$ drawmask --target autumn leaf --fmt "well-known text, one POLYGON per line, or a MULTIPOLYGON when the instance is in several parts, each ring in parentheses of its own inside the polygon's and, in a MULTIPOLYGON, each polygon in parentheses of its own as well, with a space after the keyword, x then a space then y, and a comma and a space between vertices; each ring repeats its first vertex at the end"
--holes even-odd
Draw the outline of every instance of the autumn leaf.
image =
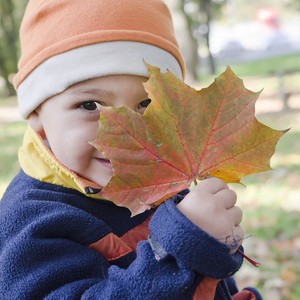
POLYGON ((254 115, 255 111, 255 103, 260 93, 253 92, 245 88, 241 79, 235 76, 229 67, 208 87, 198 91, 188 86, 171 73, 161 73, 158 68, 148 65, 150 78, 144 85, 151 101, 143 116, 126 107, 117 108, 111 107, 106 107, 101 110, 100 127, 98 137, 92 144, 110 160, 113 166, 114 174, 108 185, 103 189, 99 195, 112 201, 117 205, 129 208, 133 215, 140 213, 158 204, 182 190, 189 187, 191 183, 212 176, 217 177, 228 183, 239 183, 244 176, 270 170, 270 160, 275 150, 276 143, 285 132, 272 129, 257 121, 254 115))

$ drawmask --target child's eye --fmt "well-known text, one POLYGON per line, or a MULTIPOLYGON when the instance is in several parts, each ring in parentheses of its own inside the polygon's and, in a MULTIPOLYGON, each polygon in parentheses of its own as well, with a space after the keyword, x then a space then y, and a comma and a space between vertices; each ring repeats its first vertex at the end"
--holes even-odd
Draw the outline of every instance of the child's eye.
POLYGON ((87 101, 82 103, 81 103, 79 107, 80 107, 86 110, 91 111, 98 110, 98 108, 99 104, 97 102, 93 101, 87 101))
POLYGON ((145 108, 151 103, 151 99, 146 99, 148 100, 145 100, 139 103, 139 108, 145 108))

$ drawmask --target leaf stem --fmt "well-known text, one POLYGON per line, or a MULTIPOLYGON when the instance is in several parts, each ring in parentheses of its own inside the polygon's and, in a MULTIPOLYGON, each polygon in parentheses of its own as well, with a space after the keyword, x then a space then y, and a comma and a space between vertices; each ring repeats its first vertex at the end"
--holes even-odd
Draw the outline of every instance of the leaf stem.
POLYGON ((194 183, 196 187, 197 184, 197 179, 194 179, 194 183))
POLYGON ((239 253, 246 259, 254 266, 256 267, 260 267, 261 263, 259 262, 257 262, 251 259, 240 250, 238 248, 237 251, 239 253))

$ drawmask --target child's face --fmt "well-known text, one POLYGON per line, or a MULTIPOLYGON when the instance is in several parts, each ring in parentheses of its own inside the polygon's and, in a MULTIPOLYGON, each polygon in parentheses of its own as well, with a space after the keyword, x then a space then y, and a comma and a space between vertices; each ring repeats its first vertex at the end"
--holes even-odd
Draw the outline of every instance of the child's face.
POLYGON ((113 173, 111 164, 102 153, 97 150, 88 143, 97 137, 99 126, 99 121, 101 106, 126 106, 137 112, 143 114, 150 101, 146 92, 142 84, 148 78, 130 75, 113 75, 88 80, 74 85, 62 93, 51 98, 44 102, 29 118, 30 125, 44 138, 48 140, 50 147, 57 159, 67 167, 83 177, 98 184, 103 187, 108 183, 113 173))

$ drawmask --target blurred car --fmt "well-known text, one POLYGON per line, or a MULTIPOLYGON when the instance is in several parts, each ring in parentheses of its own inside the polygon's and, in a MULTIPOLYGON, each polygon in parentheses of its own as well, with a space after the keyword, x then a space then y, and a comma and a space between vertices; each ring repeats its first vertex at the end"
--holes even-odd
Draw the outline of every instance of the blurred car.
POLYGON ((239 41, 235 40, 226 40, 217 44, 212 44, 212 47, 211 45, 210 50, 213 56, 217 57, 218 56, 234 56, 238 55, 245 50, 243 46, 239 41))
POLYGON ((278 49, 282 49, 287 47, 291 47, 291 42, 288 36, 285 34, 277 30, 271 30, 273 31, 266 32, 262 32, 250 35, 245 37, 243 41, 243 45, 245 49, 255 51, 262 51, 278 49))
POLYGON ((282 47, 286 47, 290 45, 290 41, 287 35, 284 34, 279 31, 274 31, 270 33, 266 36, 265 43, 265 49, 270 49, 282 47))

